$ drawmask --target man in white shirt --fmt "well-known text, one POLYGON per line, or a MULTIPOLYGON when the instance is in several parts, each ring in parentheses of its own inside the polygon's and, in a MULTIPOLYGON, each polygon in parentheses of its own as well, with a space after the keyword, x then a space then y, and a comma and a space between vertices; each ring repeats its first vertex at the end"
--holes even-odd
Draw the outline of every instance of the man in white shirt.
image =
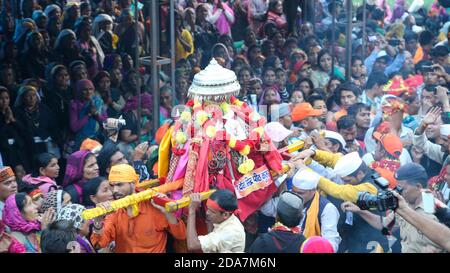
MULTIPOLYGON (((214 192, 207 201, 206 222, 213 225, 212 231, 206 235, 202 236, 198 236, 196 228, 196 211, 201 202, 201 197, 199 193, 194 193, 190 195, 191 201, 189 208, 189 214, 187 226, 187 246, 190 251, 203 251, 203 253, 231 253, 244 252, 245 246, 245 233, 243 225, 234 213, 238 208, 237 199, 231 191, 225 189, 214 192)), ((211 230, 209 225, 208 230, 211 230)))

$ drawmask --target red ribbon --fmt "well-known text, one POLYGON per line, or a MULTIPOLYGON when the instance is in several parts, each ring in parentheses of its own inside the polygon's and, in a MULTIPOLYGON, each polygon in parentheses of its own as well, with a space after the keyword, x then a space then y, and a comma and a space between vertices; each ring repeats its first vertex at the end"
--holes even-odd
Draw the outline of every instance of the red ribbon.
POLYGON ((220 212, 227 212, 235 214, 237 214, 241 212, 239 209, 237 209, 233 211, 228 211, 219 206, 214 200, 210 199, 208 199, 206 203, 207 208, 210 208, 220 212))

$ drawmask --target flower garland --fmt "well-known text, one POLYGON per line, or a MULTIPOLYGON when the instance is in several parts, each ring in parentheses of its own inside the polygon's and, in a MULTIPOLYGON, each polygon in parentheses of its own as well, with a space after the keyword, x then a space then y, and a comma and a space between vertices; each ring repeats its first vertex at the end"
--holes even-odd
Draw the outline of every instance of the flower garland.
POLYGON ((242 140, 238 140, 223 129, 218 130, 213 118, 217 118, 214 113, 209 113, 203 109, 203 105, 199 102, 191 99, 185 104, 189 109, 184 111, 180 114, 180 118, 174 126, 173 135, 175 142, 172 152, 177 155, 181 155, 185 153, 184 145, 189 138, 188 136, 194 137, 194 129, 201 129, 205 136, 212 139, 224 140, 230 148, 238 152, 244 159, 242 163, 238 166, 238 171, 245 175, 254 169, 255 165, 254 160, 247 158, 251 151, 259 143, 264 134, 264 128, 265 120, 250 107, 246 103, 239 100, 234 97, 230 97, 230 103, 224 102, 219 105, 220 109, 224 115, 235 116, 243 120, 246 124, 250 124, 256 126, 251 131, 246 139, 242 140))
POLYGON ((280 222, 276 222, 273 227, 268 230, 271 231, 280 231, 291 232, 295 234, 300 234, 301 232, 301 228, 297 226, 295 227, 290 228, 284 225, 280 222))

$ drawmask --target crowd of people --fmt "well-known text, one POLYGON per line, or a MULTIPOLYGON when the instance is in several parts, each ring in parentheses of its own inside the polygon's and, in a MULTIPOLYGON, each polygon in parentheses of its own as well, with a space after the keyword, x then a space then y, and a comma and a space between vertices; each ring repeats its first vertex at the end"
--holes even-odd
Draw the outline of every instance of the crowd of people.
MULTIPOLYGON (((22 1, 3 1, 0 21, 0 252, 28 253, 81 252, 86 253, 109 252, 270 252, 442 252, 450 250, 448 233, 450 196, 450 12, 440 1, 398 0, 391 7, 386 0, 368 0, 365 12, 362 5, 354 8, 354 21, 361 21, 366 13, 365 32, 359 23, 352 30, 351 37, 346 37, 344 0, 290 1, 284 0, 175 0, 175 94, 166 71, 161 71, 159 79, 149 79, 147 67, 135 68, 135 53, 144 56, 149 50, 150 24, 149 1, 137 2, 139 13, 135 22, 135 0, 52 1, 26 0, 22 1), (189 102, 188 91, 194 76, 208 65, 212 59, 235 73, 241 88, 237 98, 267 118, 266 132, 278 150, 303 140, 303 149, 292 153, 293 157, 285 162, 291 169, 286 175, 274 178, 279 190, 243 222, 234 215, 239 209, 237 197, 227 189, 218 190, 203 204, 200 193, 192 193, 189 208, 183 213, 171 213, 152 199, 89 221, 82 218, 82 211, 93 207, 111 208, 111 202, 136 193, 140 182, 157 178, 163 135, 179 116, 174 106, 189 102), (364 209, 364 193, 374 195, 392 189, 397 205, 396 210, 381 211, 364 209), (159 99, 152 97, 150 80, 158 80, 161 86, 159 99), (152 128, 153 113, 159 110, 160 128, 152 128), (426 193, 433 196, 432 210, 424 204, 426 193), (344 67, 348 50, 351 54, 350 67, 344 67), (160 109, 152 109, 154 99, 160 100, 160 109), (352 39, 351 48, 344 48, 347 39, 352 39), (386 187, 380 186, 380 177, 387 181, 386 187)), ((162 55, 170 53, 169 1, 163 1, 160 7, 162 55)))

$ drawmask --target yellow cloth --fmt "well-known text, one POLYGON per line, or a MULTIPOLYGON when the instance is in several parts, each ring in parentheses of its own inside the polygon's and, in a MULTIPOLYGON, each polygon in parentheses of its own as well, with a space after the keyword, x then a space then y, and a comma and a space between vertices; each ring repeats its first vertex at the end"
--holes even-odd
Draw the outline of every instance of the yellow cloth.
POLYGON ((191 34, 188 30, 184 29, 183 29, 181 33, 181 38, 190 45, 191 49, 190 51, 186 51, 181 42, 179 38, 176 39, 176 59, 177 63, 180 59, 185 59, 189 56, 194 52, 194 42, 191 34))
POLYGON ((133 167, 127 164, 118 164, 120 165, 116 165, 112 166, 109 175, 108 180, 112 183, 136 183, 136 185, 139 181, 139 175, 138 175, 133 167))
POLYGON ((319 211, 319 200, 320 196, 318 192, 316 190, 314 197, 310 206, 308 210, 307 211, 305 227, 303 234, 306 238, 308 238, 312 236, 321 236, 321 230, 318 217, 321 217, 318 215, 319 211))
POLYGON ((171 142, 173 127, 170 127, 162 139, 159 147, 158 156, 158 178, 165 177, 167 177, 168 172, 169 168, 169 164, 171 147, 171 142))
POLYGON ((356 203, 358 197, 358 193, 366 191, 372 194, 377 194, 377 190, 375 186, 367 182, 356 185, 344 184, 345 185, 338 184, 326 178, 321 177, 319 181, 318 188, 326 194, 338 199, 351 202, 356 203))
POLYGON ((419 46, 416 51, 413 59, 414 64, 416 64, 423 59, 424 55, 423 50, 421 46, 419 46))
POLYGON ((115 34, 113 32, 112 37, 112 45, 114 50, 118 48, 117 47, 119 41, 119 37, 115 34))
POLYGON ((342 154, 338 153, 332 153, 327 151, 317 150, 316 149, 316 153, 313 159, 318 162, 318 163, 327 167, 333 168, 342 156, 342 154))

